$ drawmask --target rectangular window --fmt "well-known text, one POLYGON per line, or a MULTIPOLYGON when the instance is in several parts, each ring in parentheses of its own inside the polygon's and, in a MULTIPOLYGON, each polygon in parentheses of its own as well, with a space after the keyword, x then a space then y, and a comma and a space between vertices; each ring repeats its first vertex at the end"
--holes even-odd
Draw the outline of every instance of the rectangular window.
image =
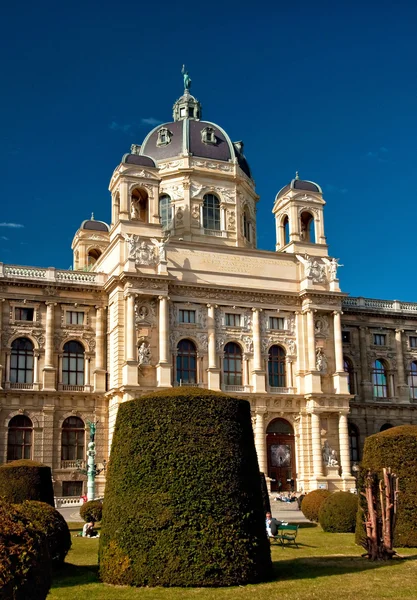
POLYGON ((33 321, 34 319, 34 309, 32 308, 20 307, 16 307, 15 310, 15 320, 26 321, 33 321))
POLYGON ((285 319, 281 317, 270 317, 269 319, 269 323, 270 329, 279 330, 281 330, 285 329, 285 319))
POLYGON ((84 321, 84 312, 76 311, 67 311, 66 314, 66 324, 81 325, 83 325, 84 321))
POLYGON ((195 324, 195 317, 196 311, 194 310, 190 310, 180 309, 179 312, 179 321, 180 323, 184 323, 195 324))
POLYGON ((342 331, 342 342, 345 343, 350 343, 351 341, 351 335, 350 331, 342 331))
POLYGON ((83 481, 62 481, 62 495, 65 497, 79 497, 82 495, 82 491, 83 481))
POLYGON ((225 325, 229 327, 240 327, 241 323, 241 314, 227 313, 225 315, 225 325))
POLYGON ((374 334, 374 345, 385 346, 386 344, 386 335, 384 334, 374 334))
POLYGON ((410 348, 417 348, 417 336, 410 336, 409 338, 409 342, 410 348))

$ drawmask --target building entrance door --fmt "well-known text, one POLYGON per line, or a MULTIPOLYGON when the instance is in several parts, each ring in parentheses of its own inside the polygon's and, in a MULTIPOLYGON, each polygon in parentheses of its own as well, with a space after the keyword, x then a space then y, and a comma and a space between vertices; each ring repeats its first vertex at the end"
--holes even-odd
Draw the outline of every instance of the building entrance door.
POLYGON ((281 492, 292 491, 296 489, 295 449, 295 442, 293 429, 290 423, 284 419, 276 419, 269 424, 267 431, 268 474, 271 479, 271 490, 281 492))

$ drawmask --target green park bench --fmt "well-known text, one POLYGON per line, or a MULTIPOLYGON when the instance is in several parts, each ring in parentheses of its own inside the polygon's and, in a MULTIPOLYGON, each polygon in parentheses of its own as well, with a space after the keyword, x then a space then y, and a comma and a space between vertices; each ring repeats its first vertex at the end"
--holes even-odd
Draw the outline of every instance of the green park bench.
POLYGON ((278 534, 273 538, 276 542, 280 543, 281 546, 293 544, 298 548, 298 545, 296 541, 299 525, 287 524, 281 524, 278 528, 278 534))

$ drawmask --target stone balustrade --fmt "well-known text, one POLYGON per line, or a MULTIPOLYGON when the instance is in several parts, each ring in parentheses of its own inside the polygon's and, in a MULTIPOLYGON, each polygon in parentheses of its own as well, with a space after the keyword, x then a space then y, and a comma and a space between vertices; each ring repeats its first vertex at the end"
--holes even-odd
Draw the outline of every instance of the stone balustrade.
POLYGON ((395 300, 385 300, 357 297, 347 297, 342 299, 342 305, 344 309, 354 308, 363 309, 375 309, 383 311, 390 311, 404 313, 417 313, 417 303, 403 302, 395 300))
POLYGON ((39 280, 46 283, 63 283, 99 286, 105 284, 106 276, 104 273, 98 273, 83 271, 59 270, 52 267, 45 268, 29 267, 17 265, 6 265, 0 262, 0 279, 14 279, 39 280))

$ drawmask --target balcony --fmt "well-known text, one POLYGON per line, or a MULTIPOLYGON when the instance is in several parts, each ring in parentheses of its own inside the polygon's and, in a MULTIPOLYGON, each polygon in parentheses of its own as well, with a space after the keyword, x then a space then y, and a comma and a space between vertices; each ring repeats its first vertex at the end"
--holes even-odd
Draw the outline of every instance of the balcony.
POLYGON ((86 461, 84 460, 78 459, 80 460, 61 460, 61 469, 72 469, 85 468, 86 461))
POLYGON ((32 383, 10 383, 10 389, 27 390, 33 390, 34 388, 34 384, 32 383))
POLYGON ((34 280, 41 281, 48 284, 55 283, 63 283, 99 286, 105 282, 106 278, 106 274, 93 272, 66 270, 59 270, 52 267, 45 268, 29 267, 17 265, 6 265, 0 262, 0 279, 5 279, 34 280))
POLYGON ((85 386, 83 385, 64 385, 63 383, 62 387, 62 391, 80 392, 84 392, 85 390, 85 386))
POLYGON ((284 387, 268 387, 268 392, 272 394, 288 394, 292 392, 292 388, 284 387))
POLYGON ((249 393, 252 391, 252 387, 247 385, 223 385, 223 391, 228 392, 244 392, 249 393))

